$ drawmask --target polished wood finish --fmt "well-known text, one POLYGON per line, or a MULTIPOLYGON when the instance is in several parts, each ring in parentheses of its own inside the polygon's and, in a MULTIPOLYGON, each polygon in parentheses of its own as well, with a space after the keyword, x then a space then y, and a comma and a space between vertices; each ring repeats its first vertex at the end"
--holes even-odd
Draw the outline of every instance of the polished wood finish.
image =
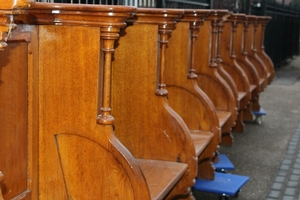
POLYGON ((112 113, 115 118, 115 134, 136 158, 163 160, 188 164, 188 169, 182 178, 174 188, 168 195, 167 199, 176 198, 192 198, 190 187, 192 187, 197 174, 197 159, 195 147, 189 130, 185 123, 182 119, 170 106, 168 102, 168 90, 166 86, 165 67, 169 60, 165 55, 169 37, 170 36, 178 18, 183 14, 183 10, 171 9, 147 9, 139 8, 134 17, 127 20, 128 26, 121 31, 119 40, 117 41, 118 49, 114 54, 113 68, 112 73, 112 113))
POLYGON ((197 35, 204 18, 207 17, 210 12, 209 10, 185 10, 183 16, 178 21, 168 41, 168 45, 166 50, 165 77, 165 81, 168 92, 168 101, 171 107, 180 115, 187 125, 190 130, 196 148, 197 156, 199 157, 198 174, 198 178, 213 179, 214 177, 214 169, 211 164, 217 155, 218 147, 221 139, 220 136, 220 128, 214 105, 206 94, 201 90, 197 84, 197 76, 194 69, 195 51, 195 42, 198 38, 197 35), (213 138, 211 142, 210 141, 213 135, 213 138), (205 146, 209 143, 209 146, 205 146))
MULTIPOLYGON (((8 148, 1 146, 1 169, 5 176, 5 180, 1 182, 1 188, 4 198, 33 199, 114 199, 118 198, 127 199, 162 199, 182 180, 187 178, 189 165, 184 163, 150 159, 136 159, 116 137, 113 130, 120 131, 112 115, 111 102, 111 84, 113 51, 115 51, 115 42, 118 38, 120 29, 125 26, 125 20, 131 17, 137 9, 133 7, 113 6, 95 6, 36 3, 26 14, 20 15, 16 18, 18 22, 31 25, 18 25, 18 29, 10 39, 7 47, 0 55, 2 60, 1 73, 1 123, 1 129, 9 133, 0 135, 8 148), (17 138, 11 134, 18 134, 17 138), (15 192, 18 188, 23 190, 15 192)), ((184 150, 175 157, 184 160, 184 150)), ((135 132, 127 128, 124 132, 135 132)), ((161 155, 165 151, 155 151, 161 155)), ((155 149, 156 142, 151 145, 155 149)))
POLYGON ((250 15, 246 15, 244 19, 244 30, 245 50, 247 53, 248 58, 253 64, 256 68, 257 70, 261 81, 263 82, 261 86, 261 91, 263 91, 267 85, 268 81, 266 68, 265 68, 264 64, 260 58, 257 55, 256 50, 257 52, 256 43, 254 42, 256 39, 256 34, 254 26, 254 21, 256 20, 256 16, 250 15))
POLYGON ((186 172, 188 168, 188 166, 181 163, 174 162, 170 162, 155 160, 151 160, 137 159, 139 165, 143 172, 148 184, 149 190, 151 195, 151 199, 164 199, 175 185, 186 172))
POLYGON ((217 111, 229 112, 230 116, 228 120, 222 127, 222 139, 221 143, 225 145, 232 145, 233 141, 233 138, 231 134, 231 129, 235 124, 237 113, 237 100, 234 96, 233 92, 228 84, 221 76, 218 71, 217 58, 217 37, 218 29, 217 25, 222 19, 224 15, 228 14, 228 10, 212 10, 209 16, 201 27, 198 36, 199 39, 195 41, 195 63, 196 63, 194 68, 198 77, 197 81, 200 88, 206 93, 213 103, 217 111))
POLYGON ((238 111, 238 115, 236 125, 233 130, 236 132, 244 132, 243 113, 247 107, 251 98, 250 83, 248 77, 246 73, 243 69, 238 63, 236 57, 236 52, 237 48, 242 48, 236 45, 236 32, 239 15, 235 14, 232 14, 226 18, 227 22, 221 23, 219 25, 219 43, 220 53, 219 59, 221 59, 219 63, 230 75, 234 81, 235 85, 234 86, 238 89, 238 94, 237 98, 239 103, 238 111), (221 38, 221 34, 223 35, 221 38), (221 58, 222 55, 222 59, 221 58))
POLYGON ((251 121, 253 120, 252 109, 252 105, 257 102, 258 102, 259 98, 259 94, 263 89, 264 78, 260 78, 260 77, 259 73, 253 63, 252 63, 250 58, 248 58, 248 53, 250 42, 251 40, 244 38, 249 34, 248 31, 248 25, 243 22, 245 22, 245 18, 246 16, 242 14, 233 14, 236 16, 237 22, 235 25, 236 27, 235 38, 236 38, 235 42, 236 46, 235 51, 236 49, 236 60, 237 62, 242 68, 247 75, 247 77, 250 83, 251 99, 250 103, 246 109, 243 114, 243 120, 251 121))
POLYGON ((28 156, 29 150, 27 138, 29 133, 27 128, 28 118, 28 113, 27 102, 28 96, 27 92, 28 88, 27 84, 28 76, 27 64, 28 60, 27 56, 28 52, 28 48, 26 43, 16 43, 14 42, 7 46, 4 51, 0 52, 1 59, 0 70, 1 77, 0 82, 0 94, 1 92, 0 101, 0 114, 1 118, 0 123, 0 139, 1 143, 0 148, 0 169, 5 176, 5 180, 0 185, 4 199, 12 199, 17 197, 21 194, 27 198, 30 196, 30 178, 27 173, 28 165, 28 156))
POLYGON ((14 16, 27 12, 25 10, 33 5, 35 1, 33 0, 1 0, 0 3, 0 51, 4 49, 7 45, 6 41, 11 34, 12 30, 16 28, 16 24, 14 22, 14 16))
POLYGON ((268 75, 268 84, 270 84, 274 78, 275 74, 274 67, 274 65, 271 59, 266 53, 264 50, 265 49, 264 44, 265 29, 267 24, 272 18, 268 16, 257 16, 256 19, 257 19, 255 23, 256 33, 256 41, 255 41, 257 49, 257 54, 261 60, 262 60, 265 65, 267 69, 268 75))

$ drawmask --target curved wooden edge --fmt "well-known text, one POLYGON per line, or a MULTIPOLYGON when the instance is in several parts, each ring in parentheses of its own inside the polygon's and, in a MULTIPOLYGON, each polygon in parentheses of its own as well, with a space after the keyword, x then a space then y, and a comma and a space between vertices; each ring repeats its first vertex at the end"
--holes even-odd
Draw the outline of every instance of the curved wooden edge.
MULTIPOLYGON (((91 132, 86 136, 74 134, 63 133, 55 135, 56 143, 60 161, 61 168, 66 186, 66 190, 70 189, 67 184, 72 184, 72 187, 75 186, 76 190, 81 188, 76 188, 82 185, 78 183, 74 184, 70 181, 77 179, 70 177, 70 173, 77 174, 81 174, 77 170, 85 169, 86 181, 92 182, 98 182, 95 178, 99 178, 99 176, 87 176, 89 175, 102 173, 102 177, 110 176, 102 171, 95 172, 95 165, 82 161, 89 161, 89 155, 93 156, 93 152, 99 149, 105 149, 113 162, 110 161, 98 163, 100 165, 107 165, 107 163, 116 164, 112 166, 106 166, 108 167, 106 172, 109 172, 109 167, 111 167, 112 173, 115 166, 116 168, 120 167, 125 173, 127 177, 116 177, 119 179, 113 182, 119 182, 129 190, 133 191, 133 197, 138 199, 141 198, 150 200, 150 193, 146 179, 136 159, 131 154, 114 135, 111 127, 107 126, 101 126, 99 130, 103 133, 101 134, 94 134, 91 132), (71 156, 67 154, 72 152, 72 146, 78 146, 83 145, 82 148, 84 148, 87 156, 78 153, 71 156), (65 168, 69 166, 65 163, 72 162, 76 163, 76 161, 82 164, 84 166, 78 167, 78 166, 73 169, 65 168), (128 179, 131 185, 123 185, 127 182, 123 179, 128 179), (68 171, 72 169, 72 173, 68 171), (70 152, 67 151, 70 147, 70 152), (72 144, 73 141, 77 142, 72 144)), ((100 191, 102 187, 116 187, 113 185, 99 185, 100 191)), ((95 159, 96 160, 100 158, 101 161, 101 156, 95 159)))
POLYGON ((0 0, 1 10, 8 10, 21 9, 25 9, 31 7, 35 2, 35 0, 0 0))
POLYGON ((29 9, 28 9, 26 14, 18 16, 16 20, 20 23, 30 24, 49 25, 79 25, 105 27, 111 26, 118 27, 123 27, 126 25, 125 20, 133 16, 136 11, 136 7, 128 6, 99 5, 72 4, 56 3, 58 4, 41 3, 37 3, 29 9), (110 20, 113 18, 115 20, 110 20))
POLYGON ((150 24, 163 25, 167 24, 172 26, 172 25, 176 24, 177 20, 181 18, 184 11, 183 9, 162 9, 156 8, 158 9, 142 8, 138 8, 137 11, 133 17, 127 20, 128 23, 137 24, 150 24))

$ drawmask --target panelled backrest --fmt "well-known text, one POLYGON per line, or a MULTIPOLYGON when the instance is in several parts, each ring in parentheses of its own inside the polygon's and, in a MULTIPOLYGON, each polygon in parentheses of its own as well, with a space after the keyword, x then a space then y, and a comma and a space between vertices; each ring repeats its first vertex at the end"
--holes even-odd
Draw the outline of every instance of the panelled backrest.
MULTIPOLYGON (((119 29, 125 26, 124 20, 130 17, 137 9, 133 7, 79 6, 36 3, 27 13, 15 17, 17 22, 21 22, 25 25, 18 25, 18 29, 13 34, 10 40, 22 40, 28 42, 28 47, 22 50, 28 60, 24 60, 24 70, 28 67, 28 100, 29 104, 28 119, 28 126, 30 130, 28 137, 29 161, 24 163, 28 163, 29 175, 28 179, 32 180, 30 187, 32 199, 89 199, 150 199, 148 186, 142 172, 135 159, 123 145, 114 136, 112 124, 114 118, 110 115, 109 88, 110 77, 108 69, 111 65, 111 55, 114 50, 114 40, 118 38, 119 29), (105 70, 101 70, 99 63, 103 63, 105 70), (103 50, 99 47, 103 43, 103 50), (60 19, 58 25, 56 19, 60 19)), ((12 54, 18 56, 18 49, 14 48, 12 54)), ((10 62, 11 65, 18 66, 15 62, 10 62)))

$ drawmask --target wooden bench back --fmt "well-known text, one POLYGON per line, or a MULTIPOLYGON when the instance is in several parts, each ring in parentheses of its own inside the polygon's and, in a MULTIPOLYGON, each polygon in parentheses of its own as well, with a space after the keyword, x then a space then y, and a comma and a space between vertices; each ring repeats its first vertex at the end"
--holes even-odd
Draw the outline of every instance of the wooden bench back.
POLYGON ((262 91, 266 86, 268 82, 267 73, 267 72, 263 63, 258 57, 256 54, 256 47, 254 42, 256 38, 256 36, 254 30, 254 26, 253 24, 256 19, 256 16, 246 15, 244 19, 244 32, 245 48, 247 52, 248 59, 252 62, 258 72, 259 77, 264 81, 261 87, 262 91))
POLYGON ((165 79, 168 91, 168 101, 170 105, 183 119, 192 133, 202 135, 204 136, 209 133, 213 133, 214 137, 209 145, 201 155, 199 159, 198 172, 198 177, 213 179, 214 175, 214 168, 210 165, 216 155, 221 138, 220 137, 220 128, 219 123, 214 106, 208 96, 201 90, 197 84, 197 75, 195 74, 194 65, 195 54, 194 43, 198 39, 197 34, 204 19, 209 14, 210 10, 185 10, 183 17, 179 19, 170 37, 166 51, 166 60, 168 61, 165 65, 165 79), (206 164, 202 162, 210 162, 206 164))
MULTIPOLYGON (((229 12, 226 10, 211 10, 209 17, 205 20, 203 24, 200 28, 198 35, 198 40, 195 41, 195 66, 194 68, 198 76, 197 81, 199 86, 209 97, 213 103, 217 111, 225 111, 230 113, 230 117, 222 127, 222 133, 230 133, 233 126, 234 126, 237 114, 237 100, 234 95, 230 87, 224 79, 220 75, 218 72, 217 57, 217 25, 221 20, 223 16, 229 12)), ((232 142, 230 135, 228 143, 232 142)), ((222 142, 226 140, 222 140, 222 142)))
POLYGON ((269 82, 268 83, 270 84, 274 78, 275 74, 274 69, 274 65, 272 61, 269 56, 268 56, 264 50, 265 49, 264 44, 265 29, 267 24, 271 19, 271 17, 267 16, 257 16, 257 19, 255 23, 256 31, 256 41, 257 53, 265 65, 267 70, 269 82))
POLYGON ((132 153, 137 158, 164 160, 176 162, 188 163, 189 169, 186 182, 181 191, 187 192, 187 186, 192 187, 194 178, 197 176, 197 159, 195 153, 195 148, 187 126, 179 115, 169 106, 167 97, 168 93, 165 83, 165 66, 168 61, 165 55, 168 39, 177 20, 183 14, 183 10, 169 9, 147 9, 139 8, 135 16, 127 21, 128 26, 120 32, 121 36, 117 42, 118 48, 114 55, 112 78, 112 104, 113 114, 116 120, 115 125, 115 133, 120 140, 132 153))
MULTIPOLYGON (((136 160, 122 144, 118 141, 113 132, 113 117, 110 115, 107 88, 109 81, 109 71, 101 71, 99 65, 101 60, 108 70, 111 65, 111 55, 114 49, 114 42, 118 37, 119 29, 125 26, 124 20, 132 15, 137 9, 133 7, 105 6, 77 6, 61 4, 50 4, 36 3, 28 12, 15 17, 16 21, 24 23, 24 25, 18 25, 18 29, 13 31, 8 41, 8 45, 0 55, 4 66, 0 69, 6 68, 12 70, 11 72, 18 80, 13 80, 17 92, 28 92, 28 97, 22 101, 28 104, 28 111, 24 111, 27 117, 26 124, 28 128, 26 138, 15 137, 15 145, 20 140, 23 144, 14 148, 19 152, 26 153, 25 160, 20 160, 23 166, 27 165, 23 172, 21 167, 14 170, 8 168, 2 169, 6 177, 3 183, 7 188, 2 192, 5 199, 17 198, 36 199, 112 199, 116 198, 135 199, 150 199, 150 194, 146 180, 136 160), (29 177, 24 178, 19 176, 24 173, 29 177), (25 193, 19 190, 25 188, 29 185, 25 193), (102 40, 103 50, 99 47, 102 40), (23 183, 22 178, 26 183, 22 186, 18 185, 23 183), (16 66, 24 69, 18 74, 20 70, 16 66), (27 81, 25 85, 20 79, 27 81), (20 196, 10 196, 15 193, 20 196), (105 79, 99 79, 103 75, 105 79), (22 83, 22 87, 16 83, 22 83), (28 184, 26 180, 32 180, 28 184), (59 26, 55 25, 59 21, 59 26), (101 96, 104 100, 100 101, 101 96)), ((9 96, 1 94, 1 101, 9 100, 9 96)), ((1 90, 10 87, 6 82, 1 84, 1 90)), ((20 115, 23 111, 14 111, 14 115, 20 115)), ((15 94, 20 98, 24 94, 15 94)), ((4 118, 8 115, 0 115, 4 118)), ((20 132, 14 130, 14 134, 20 132)))

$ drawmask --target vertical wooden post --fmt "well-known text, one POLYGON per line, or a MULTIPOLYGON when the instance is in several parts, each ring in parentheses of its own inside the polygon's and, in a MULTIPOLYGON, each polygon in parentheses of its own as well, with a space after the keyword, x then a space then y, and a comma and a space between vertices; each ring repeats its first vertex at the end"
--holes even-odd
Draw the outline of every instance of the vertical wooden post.
POLYGON ((166 85, 164 81, 165 62, 165 52, 167 47, 168 39, 172 31, 173 25, 173 24, 163 24, 159 25, 159 51, 158 70, 158 83, 156 93, 156 95, 161 96, 167 96, 168 92, 166 89, 166 85))
POLYGON ((198 33, 200 29, 200 27, 203 23, 203 19, 201 22, 190 22, 190 37, 189 48, 190 54, 188 66, 188 78, 191 79, 197 78, 197 76, 195 72, 194 66, 195 60, 195 42, 198 36, 198 33))
POLYGON ((101 40, 103 41, 103 45, 101 50, 103 53, 104 59, 101 67, 103 67, 103 83, 100 85, 103 85, 102 92, 102 99, 100 107, 100 113, 97 118, 97 123, 102 124, 109 124, 109 125, 113 124, 114 120, 113 116, 111 114, 111 81, 112 59, 112 55, 114 51, 114 44, 116 39, 118 39, 119 35, 119 28, 107 27, 103 27, 105 28, 101 28, 101 40))

